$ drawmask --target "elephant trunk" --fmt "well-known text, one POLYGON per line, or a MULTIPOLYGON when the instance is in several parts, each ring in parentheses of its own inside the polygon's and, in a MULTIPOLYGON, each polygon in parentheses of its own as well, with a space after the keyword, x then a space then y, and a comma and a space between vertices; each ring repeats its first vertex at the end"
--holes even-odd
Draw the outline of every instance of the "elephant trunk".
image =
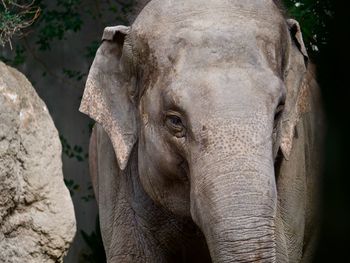
POLYGON ((241 146, 237 147, 237 140, 233 140, 223 148, 218 144, 214 147, 206 151, 202 150, 201 157, 197 158, 191 168, 191 212, 193 220, 201 229, 205 236, 213 262, 223 263, 228 262, 276 262, 275 222, 277 199, 272 153, 271 138, 263 133, 262 137, 253 139, 251 145, 245 145, 243 151, 241 146), (211 154, 216 152, 221 150, 221 154, 211 154))

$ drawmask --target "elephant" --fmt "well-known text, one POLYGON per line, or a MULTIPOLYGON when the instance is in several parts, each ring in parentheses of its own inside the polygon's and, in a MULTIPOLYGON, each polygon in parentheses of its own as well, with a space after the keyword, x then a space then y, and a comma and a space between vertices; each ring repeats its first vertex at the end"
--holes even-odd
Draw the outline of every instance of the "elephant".
POLYGON ((309 59, 298 22, 286 16, 276 1, 268 0, 152 0, 147 3, 130 26, 119 25, 105 28, 100 46, 90 69, 80 107, 80 111, 90 116, 96 123, 91 136, 89 154, 91 175, 99 209, 102 238, 108 262, 311 262, 318 231, 318 192, 322 162, 323 121, 319 90, 316 80, 314 66, 309 59))

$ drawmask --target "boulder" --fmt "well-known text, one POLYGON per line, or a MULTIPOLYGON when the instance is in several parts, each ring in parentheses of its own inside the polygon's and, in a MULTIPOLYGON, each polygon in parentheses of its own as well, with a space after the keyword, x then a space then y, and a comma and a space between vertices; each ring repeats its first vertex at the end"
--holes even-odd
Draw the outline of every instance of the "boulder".
POLYGON ((7 66, 0 61, 0 263, 21 263, 62 262, 76 231, 75 218, 73 204, 68 190, 65 185, 63 180, 61 154, 61 145, 59 136, 45 104, 39 97, 26 77, 15 69, 7 66))

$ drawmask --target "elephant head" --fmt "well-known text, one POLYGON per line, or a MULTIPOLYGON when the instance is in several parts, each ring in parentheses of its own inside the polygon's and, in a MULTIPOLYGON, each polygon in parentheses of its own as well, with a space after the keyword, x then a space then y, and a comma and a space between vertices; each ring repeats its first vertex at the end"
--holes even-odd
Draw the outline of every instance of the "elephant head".
POLYGON ((80 110, 99 122, 108 134, 113 145, 120 170, 124 170, 130 163, 129 159, 131 151, 137 146, 139 178, 144 190, 155 202, 178 216, 191 217, 203 232, 214 262, 276 262, 276 225, 277 195, 274 163, 279 150, 287 160, 291 150, 295 128, 302 110, 302 83, 307 67, 307 55, 298 23, 290 19, 286 20, 272 0, 236 1, 210 1, 182 0, 171 1, 153 0, 145 7, 130 27, 119 26, 105 28, 101 45, 91 68, 80 110))

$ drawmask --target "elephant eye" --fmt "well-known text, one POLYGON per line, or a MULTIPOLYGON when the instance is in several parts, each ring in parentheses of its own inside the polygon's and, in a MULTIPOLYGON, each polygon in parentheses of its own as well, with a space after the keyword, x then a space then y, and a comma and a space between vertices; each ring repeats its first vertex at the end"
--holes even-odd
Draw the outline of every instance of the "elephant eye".
POLYGON ((171 124, 176 127, 176 126, 180 126, 182 125, 182 121, 181 121, 180 117, 176 116, 169 116, 168 119, 171 124))
POLYGON ((182 118, 176 114, 172 113, 168 113, 166 114, 165 123, 168 128, 176 137, 180 138, 185 136, 185 127, 183 123, 182 118))

